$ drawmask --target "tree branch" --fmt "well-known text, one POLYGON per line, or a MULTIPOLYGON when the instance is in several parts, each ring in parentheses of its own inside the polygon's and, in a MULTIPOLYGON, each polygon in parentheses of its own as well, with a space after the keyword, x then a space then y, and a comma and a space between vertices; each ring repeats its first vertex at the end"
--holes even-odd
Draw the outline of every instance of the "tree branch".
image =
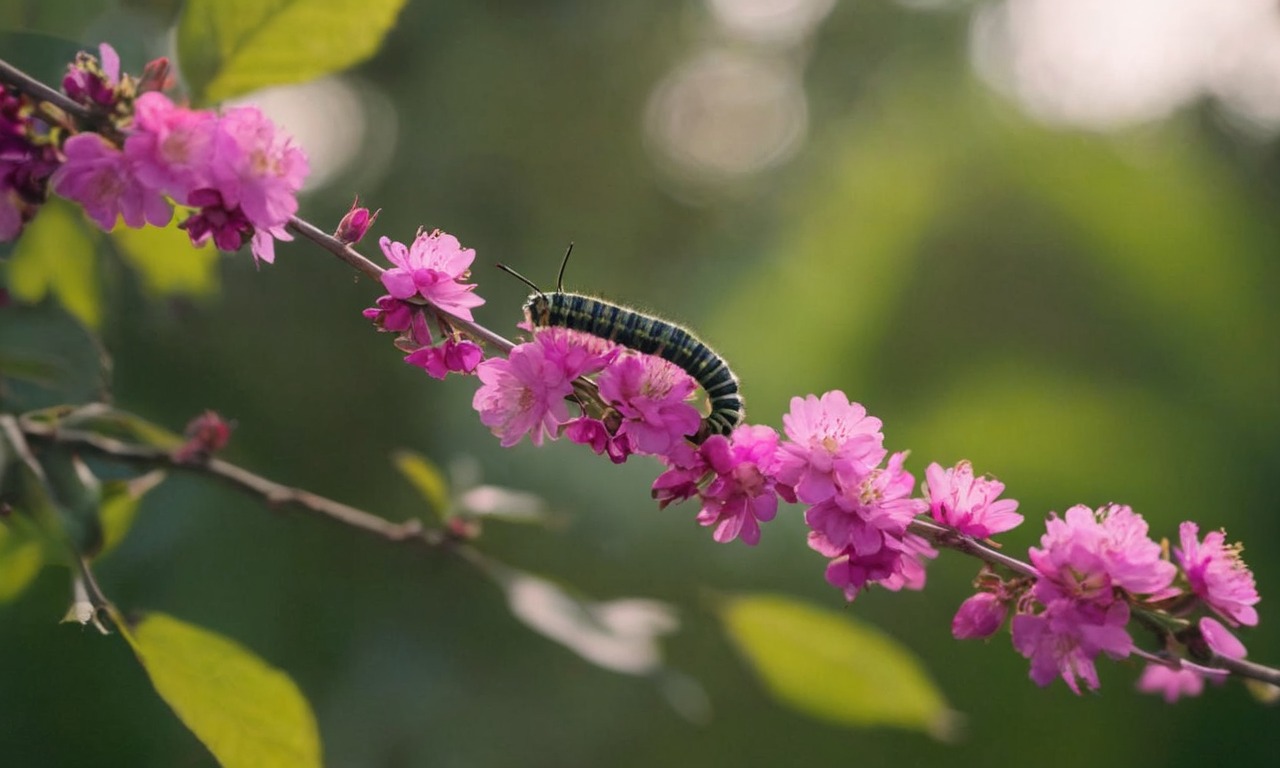
POLYGON ((22 433, 33 441, 42 441, 75 447, 126 462, 208 475, 241 491, 260 498, 272 507, 293 507, 387 541, 412 543, 430 548, 446 548, 457 544, 457 539, 440 530, 425 528, 420 521, 413 520, 397 523, 357 508, 302 489, 277 483, 232 463, 216 458, 191 463, 176 461, 170 451, 155 447, 129 443, 92 432, 61 429, 54 425, 21 418, 20 425, 22 433))

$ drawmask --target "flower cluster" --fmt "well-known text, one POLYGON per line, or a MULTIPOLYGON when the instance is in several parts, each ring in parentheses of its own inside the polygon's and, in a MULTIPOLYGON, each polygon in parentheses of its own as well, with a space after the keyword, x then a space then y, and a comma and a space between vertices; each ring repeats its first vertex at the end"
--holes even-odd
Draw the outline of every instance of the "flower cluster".
MULTIPOLYGON (((471 308, 484 304, 483 299, 474 293, 475 285, 466 283, 475 254, 474 249, 464 249, 455 236, 436 230, 429 233, 420 231, 410 246, 382 236, 378 244, 394 267, 381 273, 381 282, 389 293, 378 298, 376 304, 362 313, 381 330, 400 334, 396 345, 408 353, 404 361, 421 368, 434 378, 443 379, 451 372, 470 373, 476 371, 484 352, 477 344, 461 337, 449 322, 449 315, 468 321, 472 320, 471 308), (430 314, 443 337, 438 345, 432 334, 430 314)), ((358 239, 377 216, 354 205, 339 228, 354 226, 346 235, 358 239), (358 225, 347 224, 350 220, 359 221, 358 225)))
MULTIPOLYGON (((1181 547, 1175 550, 1177 564, 1168 559, 1167 548, 1149 537, 1147 521, 1127 506, 1110 504, 1095 510, 1079 505, 1049 519, 1039 545, 1028 550, 1034 578, 1003 580, 987 569, 978 581, 979 591, 963 603, 952 622, 956 638, 987 638, 1001 627, 1011 606, 1015 612, 1010 624, 1014 648, 1031 662, 1031 680, 1043 686, 1060 677, 1074 693, 1081 693, 1081 680, 1090 691, 1100 687, 1094 659, 1103 654, 1118 659, 1129 657, 1136 647, 1128 628, 1134 612, 1164 617, 1158 624, 1184 627, 1165 638, 1167 649, 1181 647, 1190 658, 1198 662, 1212 657, 1243 658, 1246 649, 1219 620, 1201 613, 1212 612, 1231 625, 1256 625, 1258 596, 1251 573, 1239 557, 1240 548, 1224 546, 1224 533, 1215 532, 1198 541, 1198 528, 1192 521, 1181 524, 1181 547)), ((1167 664, 1151 664, 1137 683, 1140 690, 1163 694, 1168 701, 1200 692, 1213 671, 1172 658, 1167 664)))
POLYGON ((15 239, 50 190, 81 205, 89 217, 103 230, 111 230, 121 218, 127 227, 162 226, 172 220, 174 204, 191 212, 180 224, 196 246, 211 240, 221 250, 233 252, 249 242, 255 260, 273 262, 275 240, 291 240, 284 227, 297 209, 297 193, 309 168, 305 155, 254 106, 240 106, 219 111, 190 109, 176 104, 158 90, 168 82, 167 65, 162 59, 148 65, 141 80, 121 75, 115 52, 104 44, 100 61, 82 53, 63 80, 63 91, 105 124, 100 131, 77 131, 63 124, 55 133, 27 107, 0 92, 0 130, 8 140, 0 150, 0 239, 15 239), (49 137, 70 132, 60 144, 49 137))

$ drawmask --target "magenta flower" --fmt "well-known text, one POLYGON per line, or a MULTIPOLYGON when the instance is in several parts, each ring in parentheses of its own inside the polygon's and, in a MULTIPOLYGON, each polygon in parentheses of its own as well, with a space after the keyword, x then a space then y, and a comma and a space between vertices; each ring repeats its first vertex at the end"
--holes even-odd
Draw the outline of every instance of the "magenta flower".
POLYGON ((716 476, 700 494, 704 503, 697 519, 702 526, 717 526, 712 538, 723 544, 739 538, 745 543, 754 546, 760 539, 759 523, 772 520, 776 514, 778 503, 774 474, 778 459, 778 434, 768 426, 739 425, 729 436, 712 435, 700 446, 700 453, 716 476))
POLYGON ((136 164, 138 176, 148 185, 160 190, 182 204, 201 205, 189 198, 193 191, 212 186, 213 139, 218 119, 213 112, 192 110, 177 106, 165 95, 153 91, 141 94, 135 101, 133 126, 124 144, 125 155, 136 164))
POLYGON ((1175 669, 1159 664, 1148 664, 1136 684, 1138 690, 1145 693, 1160 693, 1167 704, 1175 703, 1179 698, 1200 696, 1204 688, 1204 676, 1187 668, 1175 669))
POLYGON ((229 252, 237 250, 244 244, 245 240, 252 237, 253 227, 239 208, 227 209, 223 204, 221 196, 216 190, 208 189, 194 191, 189 197, 189 204, 199 206, 199 210, 177 226, 186 230, 193 245, 198 247, 211 239, 219 250, 229 252))
POLYGON ((680 368, 658 357, 629 352, 617 356, 603 369, 597 380, 601 397, 616 409, 623 419, 616 435, 628 437, 630 447, 634 452, 648 454, 665 454, 689 435, 696 433, 701 424, 701 414, 685 400, 695 391, 697 383, 680 368))
POLYGON ((281 229, 298 208, 296 196, 309 170, 306 155, 256 107, 242 106, 226 110, 217 122, 213 138, 213 160, 211 166, 213 186, 220 192, 228 208, 240 207, 257 231, 281 229))
POLYGON ((862 405, 850 402, 842 391, 830 391, 819 397, 810 394, 807 398, 792 397, 790 413, 783 415, 784 428, 789 441, 783 443, 778 475, 778 482, 794 487, 796 496, 805 503, 817 503, 833 496, 838 488, 856 486, 885 456, 880 420, 869 416, 862 405))
POLYGON ((84 52, 78 54, 75 63, 68 66, 68 71, 62 82, 63 92, 72 99, 84 105, 105 108, 113 107, 117 101, 120 70, 120 62, 117 52, 109 45, 103 42, 99 47, 101 62, 84 52))
POLYGON ((1214 531, 1206 534, 1202 543, 1198 539, 1198 527, 1193 521, 1182 522, 1179 529, 1181 546, 1175 549, 1175 554, 1193 591, 1213 610, 1233 625, 1241 624, 1251 626, 1258 623, 1258 615, 1254 605, 1260 600, 1253 575, 1241 557, 1242 546, 1225 544, 1225 531, 1214 531))
POLYGON ((1015 512, 1019 503, 1011 499, 998 499, 1005 486, 994 478, 974 476, 970 461, 961 461, 954 468, 945 470, 935 462, 926 468, 926 482, 929 499, 929 511, 936 521, 953 527, 962 533, 981 539, 1012 529, 1023 522, 1023 517, 1015 512))
POLYGON ((1220 656, 1233 659, 1241 659, 1247 656, 1247 650, 1241 641, 1223 625, 1215 619, 1206 616, 1201 618, 1198 625, 1201 635, 1211 651, 1220 656))
POLYGON ((872 554, 880 548, 883 536, 902 538, 912 518, 926 510, 923 500, 910 498, 914 487, 914 477, 903 469, 906 452, 898 452, 891 456, 885 468, 872 470, 860 485, 851 487, 809 508, 804 515, 810 530, 809 546, 827 557, 840 557, 848 548, 857 554, 872 554))
POLYGON ((1006 618, 1008 606, 996 594, 983 591, 972 595, 961 604, 952 621, 952 635, 957 639, 965 639, 986 638, 998 631, 1006 618))
POLYGON ((572 376, 567 376, 561 362, 548 355, 543 345, 534 342, 519 345, 512 350, 508 359, 492 358, 479 363, 475 371, 483 384, 473 397, 473 407, 479 412, 481 420, 500 439, 503 447, 514 446, 527 433, 534 445, 541 445, 546 437, 556 439, 558 426, 569 419, 569 410, 564 398, 572 393, 572 376))
POLYGON ((1041 614, 1023 613, 1013 616, 1011 627, 1013 644, 1020 654, 1031 660, 1030 678, 1043 688, 1059 676, 1075 694, 1080 695, 1079 680, 1083 680, 1091 691, 1100 687, 1094 659, 1103 652, 1114 658, 1125 658, 1132 652, 1133 642, 1125 628, 1129 619, 1129 604, 1118 600, 1106 608, 1064 600, 1050 604, 1041 614))
POLYGON ((535 341, 544 348, 549 358, 556 360, 571 379, 601 372, 622 349, 612 343, 589 334, 558 327, 538 329, 535 334, 535 341))
POLYGON ((925 538, 908 532, 899 542, 895 540, 894 544, 902 549, 896 568, 892 574, 878 582, 880 586, 891 591, 906 589, 916 591, 922 590, 926 582, 926 562, 938 556, 938 552, 925 538))
POLYGON ((1176 572, 1175 566, 1162 558, 1161 546, 1150 539, 1146 522, 1127 506, 1111 504, 1094 511, 1080 504, 1068 509, 1063 518, 1053 517, 1047 521, 1040 548, 1029 549, 1030 560, 1043 577, 1036 584, 1037 593, 1051 589, 1056 590, 1053 597, 1108 603, 1114 599, 1113 588, 1121 588, 1132 594, 1165 596, 1176 572))
POLYGON ((1126 506, 1106 505, 1095 512, 1080 504, 1067 510, 1063 518, 1051 517, 1039 548, 1029 549, 1030 558, 1040 575, 1032 591, 1035 600, 1025 603, 1012 624, 1014 646, 1031 661, 1031 678, 1043 687, 1059 675, 1075 693, 1079 693, 1078 679, 1083 679, 1091 690, 1099 687, 1093 660, 1100 652, 1121 659, 1132 651, 1132 640, 1125 629, 1130 613, 1124 594, 1167 596, 1176 569, 1161 557, 1161 546, 1149 538, 1145 521, 1126 506), (1044 609, 1036 613, 1036 600, 1044 609))
POLYGON ((376 306, 362 310, 362 315, 374 323, 380 331, 401 333, 406 332, 411 342, 418 347, 433 345, 433 338, 422 307, 384 294, 376 300, 376 306))
POLYGON ((483 350, 472 341, 447 338, 441 345, 422 347, 412 352, 404 358, 405 362, 420 367, 434 378, 442 380, 451 372, 462 373, 472 373, 483 358, 483 350))
POLYGON ((867 554, 859 554, 849 550, 847 554, 833 559, 829 562, 825 574, 828 583, 842 590, 847 600, 852 601, 869 584, 878 582, 890 578, 900 567, 903 555, 901 550, 902 540, 889 537, 882 537, 882 546, 867 554))
POLYGON ((67 140, 63 148, 67 160, 53 175, 51 181, 55 192, 80 204, 88 215, 104 230, 113 230, 118 218, 123 217, 126 226, 139 228, 149 223, 155 226, 167 224, 173 214, 170 205, 158 191, 145 185, 137 176, 133 163, 118 149, 96 133, 81 133, 67 140))
POLYGON ((392 296, 401 300, 420 295, 440 310, 469 321, 473 319, 470 309, 484 303, 483 299, 473 293, 475 285, 462 282, 469 274, 469 268, 475 257, 475 249, 463 249, 455 236, 436 230, 430 233, 419 232, 411 247, 382 236, 378 243, 393 267, 382 274, 382 282, 392 296))
POLYGON ((709 475, 710 469, 700 451, 686 443, 676 447, 671 453, 659 457, 669 468, 653 482, 651 491, 652 497, 659 502, 659 508, 665 509, 669 504, 684 501, 698 495, 702 481, 709 475))

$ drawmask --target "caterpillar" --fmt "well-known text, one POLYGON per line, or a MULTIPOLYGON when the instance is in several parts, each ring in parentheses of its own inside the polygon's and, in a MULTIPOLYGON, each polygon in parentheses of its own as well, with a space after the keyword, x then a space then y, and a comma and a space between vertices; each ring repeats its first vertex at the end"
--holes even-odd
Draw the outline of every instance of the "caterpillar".
POLYGON ((703 420, 703 426, 693 438, 696 443, 713 434, 728 434, 744 419, 744 403, 739 391, 739 382, 725 360, 688 330, 674 323, 604 300, 563 290, 563 274, 572 246, 571 244, 562 264, 556 292, 543 292, 535 284, 505 265, 497 265, 535 290, 522 307, 532 327, 562 327, 596 336, 643 354, 656 355, 683 369, 701 386, 709 398, 711 411, 703 420))

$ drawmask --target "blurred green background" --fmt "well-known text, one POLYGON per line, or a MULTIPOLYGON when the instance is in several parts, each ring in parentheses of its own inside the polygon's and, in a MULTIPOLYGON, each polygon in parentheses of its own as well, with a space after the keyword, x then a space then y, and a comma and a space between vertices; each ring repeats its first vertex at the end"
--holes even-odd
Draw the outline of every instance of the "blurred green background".
MULTIPOLYGON (((1005 481, 1030 523, 1002 539, 1015 555, 1038 540, 1042 515, 1077 504, 1129 503, 1166 537, 1186 518, 1242 541, 1264 598, 1280 590, 1280 522, 1272 483, 1280 457, 1280 350, 1277 343, 1278 121, 1259 69, 1246 67, 1259 24, 1186 22, 1225 37, 1213 62, 1192 38, 1171 44, 1167 14, 1085 2, 1078 24, 1059 23, 1045 2, 619 2, 410 2, 377 57, 340 78, 266 98, 329 176, 302 200, 301 216, 331 230, 354 196, 383 212, 373 233, 407 241, 418 226, 444 228, 478 251, 479 322, 512 333, 526 288, 489 265, 500 260, 549 286, 566 243, 577 243, 566 286, 638 305, 687 323, 728 358, 743 381, 750 421, 779 427, 790 396, 841 388, 884 420, 887 446, 912 450, 911 469, 966 458, 1005 481), (1091 47, 1070 37, 1112 23, 1132 34, 1091 47)), ((699 680, 712 707, 709 722, 685 720, 652 682, 604 672, 513 620, 495 586, 454 558, 401 550, 317 521, 277 512, 202 479, 176 475, 147 498, 129 539, 97 571, 107 593, 124 608, 162 610, 235 638, 293 676, 313 704, 330 766, 538 766, 991 764, 1031 756, 1039 766, 1200 765, 1208 753, 1238 765, 1267 762, 1276 715, 1234 684, 1173 706, 1131 690, 1139 667, 1101 660, 1098 696, 1035 687, 1004 634, 988 644, 953 642, 948 624, 976 569, 973 561, 943 554, 924 593, 867 593, 848 610, 888 631, 921 656, 967 725, 954 745, 895 730, 851 730, 816 722, 772 702, 716 626, 712 593, 777 591, 838 608, 796 509, 784 509, 755 549, 713 543, 688 506, 657 511, 647 497, 655 462, 614 466, 570 444, 501 450, 470 409, 473 380, 432 381, 408 365, 358 314, 382 291, 314 246, 282 245, 275 265, 257 271, 247 253, 216 262, 216 292, 158 297, 112 254, 98 266, 117 404, 176 429, 208 407, 239 423, 226 457, 270 476, 396 518, 422 515, 422 504, 388 459, 406 447, 442 463, 474 456, 488 481, 541 494, 569 523, 557 531, 489 524, 478 546, 510 564, 572 583, 596 597, 650 596, 678 606, 683 628, 665 644, 670 666, 699 680)), ((212 765, 212 759, 159 700, 124 644, 57 621, 67 606, 66 571, 47 568, 31 590, 0 610, 0 761, 9 766, 212 765)), ((52 83, 74 50, 110 39, 133 72, 162 48, 173 4, 155 0, 33 21, 30 3, 4 9, 3 57, 52 83)), ((1262 625, 1244 636, 1254 659, 1280 664, 1280 631, 1264 600, 1262 625)))

